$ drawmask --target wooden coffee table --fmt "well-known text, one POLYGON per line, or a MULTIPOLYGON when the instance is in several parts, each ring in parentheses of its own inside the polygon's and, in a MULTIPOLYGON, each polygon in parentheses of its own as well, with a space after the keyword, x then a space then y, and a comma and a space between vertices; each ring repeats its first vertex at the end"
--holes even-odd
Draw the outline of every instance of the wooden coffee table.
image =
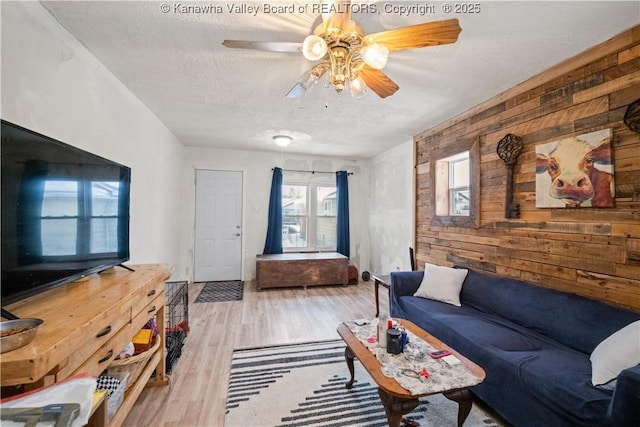
MULTIPOLYGON (((357 358, 378 386, 378 391, 385 410, 388 422, 390 427, 399 427, 403 416, 419 406, 419 398, 425 396, 438 393, 429 393, 417 395, 413 395, 399 384, 395 379, 384 376, 381 371, 382 366, 371 351, 354 335, 347 325, 343 323, 338 326, 337 331, 346 344, 345 355, 346 362, 352 377, 346 384, 347 390, 352 387, 354 380, 354 358, 357 358)), ((408 320, 399 319, 399 323, 415 335, 438 349, 449 349, 472 374, 481 380, 485 379, 485 373, 483 369, 408 320)), ((472 407, 472 398, 469 388, 470 387, 453 389, 442 392, 445 397, 458 403, 459 407, 458 414, 458 426, 462 426, 472 407)))

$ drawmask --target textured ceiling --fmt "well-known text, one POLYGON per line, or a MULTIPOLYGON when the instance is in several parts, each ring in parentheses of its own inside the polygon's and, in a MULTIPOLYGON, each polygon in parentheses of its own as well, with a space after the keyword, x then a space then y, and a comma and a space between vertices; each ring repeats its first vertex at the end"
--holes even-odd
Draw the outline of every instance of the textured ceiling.
POLYGON ((270 140, 273 133, 287 133, 295 138, 285 152, 329 155, 347 158, 367 158, 410 139, 416 134, 452 117, 552 66, 637 24, 640 20, 640 1, 548 1, 542 2, 506 1, 478 2, 480 12, 467 14, 443 13, 443 2, 392 2, 352 1, 357 6, 370 5, 369 12, 354 13, 351 17, 369 33, 426 22, 458 17, 462 30, 458 42, 454 44, 392 53, 384 72, 401 87, 395 95, 382 100, 371 92, 363 99, 352 99, 348 93, 339 94, 319 83, 301 99, 289 99, 284 96, 311 64, 298 53, 277 53, 227 48, 220 45, 224 39, 301 42, 318 23, 319 14, 312 12, 313 0, 296 2, 238 1, 234 2, 64 1, 42 2, 45 7, 158 117, 185 145, 256 150, 282 150, 270 140), (429 4, 435 13, 403 13, 385 8, 429 4), (309 9, 307 13, 266 13, 265 4, 309 9), (222 13, 186 11, 184 6, 222 6, 222 13), (255 16, 248 7, 258 8, 255 16))

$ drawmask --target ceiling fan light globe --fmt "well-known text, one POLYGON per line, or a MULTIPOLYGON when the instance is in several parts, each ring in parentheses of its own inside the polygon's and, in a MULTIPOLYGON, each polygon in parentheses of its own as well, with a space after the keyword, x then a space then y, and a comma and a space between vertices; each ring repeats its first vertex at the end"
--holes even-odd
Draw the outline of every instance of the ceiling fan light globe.
POLYGON ((318 36, 314 35, 310 35, 305 38, 303 43, 302 50, 303 56, 307 59, 311 61, 316 61, 322 59, 326 55, 327 51, 327 45, 324 39, 318 36))
POLYGON ((349 88, 352 98, 361 98, 365 96, 368 92, 367 87, 363 79, 359 76, 349 82, 349 88))
POLYGON ((309 89, 313 87, 317 82, 319 78, 310 70, 306 72, 300 77, 300 78, 297 83, 301 85, 304 89, 309 89))
POLYGON ((371 67, 376 69, 380 69, 384 68, 387 62, 389 54, 389 49, 385 46, 375 43, 362 47, 360 54, 364 62, 371 67))

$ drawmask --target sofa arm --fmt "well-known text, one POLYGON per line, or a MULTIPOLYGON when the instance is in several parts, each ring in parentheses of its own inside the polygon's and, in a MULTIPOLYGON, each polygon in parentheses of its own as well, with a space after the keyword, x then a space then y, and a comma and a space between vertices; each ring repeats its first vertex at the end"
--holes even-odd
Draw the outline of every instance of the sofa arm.
POLYGON ((400 272, 393 272, 389 275, 391 276, 390 291, 392 296, 406 296, 414 294, 420 286, 424 273, 423 271, 402 271, 400 272))
POLYGON ((617 379, 617 383, 614 392, 610 408, 613 425, 618 426, 640 426, 640 365, 636 365, 621 372, 617 379))

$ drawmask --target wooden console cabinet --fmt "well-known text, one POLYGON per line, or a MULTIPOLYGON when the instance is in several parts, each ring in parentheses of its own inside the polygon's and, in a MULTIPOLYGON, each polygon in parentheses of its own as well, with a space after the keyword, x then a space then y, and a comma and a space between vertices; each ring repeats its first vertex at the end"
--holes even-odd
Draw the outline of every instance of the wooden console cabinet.
POLYGON ((161 344, 149 360, 137 382, 128 388, 123 404, 109 423, 110 427, 120 426, 145 386, 152 385, 166 385, 168 380, 165 374, 165 321, 164 316, 166 271, 161 265, 133 265, 134 273, 118 267, 90 276, 85 280, 69 283, 5 307, 10 312, 21 318, 39 318, 45 320, 37 332, 35 339, 27 346, 0 355, 0 377, 2 386, 25 385, 25 390, 30 390, 55 382, 61 381, 73 375, 85 372, 97 377, 110 364, 137 332, 154 315, 160 331, 161 344), (154 380, 149 380, 155 370, 154 380))
POLYGON ((321 252, 319 253, 292 253, 261 255, 256 256, 256 280, 258 289, 282 287, 303 286, 306 290, 306 286, 339 284, 348 285, 348 266, 349 258, 337 252, 321 252))

